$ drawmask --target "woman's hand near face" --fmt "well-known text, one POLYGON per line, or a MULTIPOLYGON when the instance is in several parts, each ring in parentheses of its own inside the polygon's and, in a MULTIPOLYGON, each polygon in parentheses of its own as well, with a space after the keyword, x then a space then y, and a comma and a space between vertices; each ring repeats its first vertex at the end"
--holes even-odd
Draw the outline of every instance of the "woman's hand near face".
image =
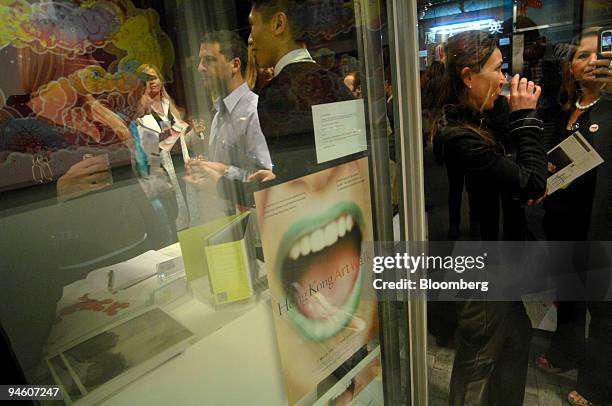
POLYGON ((612 83, 612 71, 611 67, 612 55, 612 51, 611 51, 601 53, 602 59, 597 59, 589 64, 595 69, 594 73, 596 76, 595 81, 603 84, 612 83))
POLYGON ((510 95, 506 98, 510 107, 510 112, 512 112, 524 109, 535 109, 541 93, 541 87, 530 81, 525 78, 519 78, 518 74, 512 78, 510 89, 510 95))

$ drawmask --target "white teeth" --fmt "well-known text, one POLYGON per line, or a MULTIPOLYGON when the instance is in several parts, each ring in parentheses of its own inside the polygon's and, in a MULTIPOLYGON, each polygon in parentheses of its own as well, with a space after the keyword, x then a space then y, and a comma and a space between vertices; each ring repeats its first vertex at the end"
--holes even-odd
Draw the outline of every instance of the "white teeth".
POLYGON ((294 260, 295 260, 299 257, 301 249, 300 246, 300 244, 295 244, 292 248, 290 252, 290 258, 294 260))
POLYGON ((354 222, 352 216, 348 215, 347 214, 346 223, 346 227, 347 231, 351 231, 353 227, 354 222))
POLYGON ((338 239, 338 231, 337 222, 333 221, 325 227, 325 244, 326 246, 330 246, 334 244, 338 239))
POLYGON ((311 250, 311 248, 310 235, 306 235, 301 239, 300 244, 300 252, 302 256, 305 256, 309 254, 311 250))
POLYGON ((325 235, 323 229, 319 229, 314 231, 311 235, 311 245, 312 251, 313 253, 317 252, 321 250, 325 247, 325 243, 324 239, 325 235))
POLYGON ((338 235, 339 237, 343 237, 345 235, 346 231, 346 218, 347 217, 343 216, 339 218, 337 222, 338 228, 338 235))
POLYGON ((345 236, 347 232, 350 232, 355 224, 354 218, 349 214, 341 216, 336 220, 329 223, 325 226, 318 229, 309 234, 302 237, 299 241, 294 244, 289 253, 289 257, 293 260, 297 260, 300 256, 305 256, 309 254, 318 252, 327 247, 331 246, 337 242, 339 238, 345 236))

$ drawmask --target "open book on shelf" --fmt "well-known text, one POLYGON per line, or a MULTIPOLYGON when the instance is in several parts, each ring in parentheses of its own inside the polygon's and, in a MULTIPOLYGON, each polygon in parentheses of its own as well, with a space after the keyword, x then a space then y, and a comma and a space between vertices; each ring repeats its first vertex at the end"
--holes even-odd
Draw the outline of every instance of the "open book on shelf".
POLYGON ((251 212, 244 212, 182 231, 178 234, 183 256, 186 274, 189 281, 193 281, 202 277, 208 277, 212 298, 214 306, 250 299, 254 294, 253 280, 253 273, 257 268, 254 244, 254 233, 251 212))

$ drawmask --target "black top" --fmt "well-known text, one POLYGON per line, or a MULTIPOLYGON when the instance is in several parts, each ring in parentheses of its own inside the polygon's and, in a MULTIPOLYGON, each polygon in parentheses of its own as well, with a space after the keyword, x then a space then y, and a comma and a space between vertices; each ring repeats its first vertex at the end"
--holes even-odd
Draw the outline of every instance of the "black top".
POLYGON ((612 240, 612 184, 611 180, 612 140, 612 127, 609 114, 612 104, 612 100, 604 96, 597 104, 579 116, 572 130, 567 130, 566 126, 573 109, 563 114, 559 122, 553 140, 553 147, 573 134, 577 129, 583 136, 596 150, 604 160, 602 164, 581 176, 564 189, 559 190, 547 197, 544 203, 548 220, 552 222, 562 222, 565 226, 561 233, 551 233, 547 229, 548 239, 577 241, 586 240, 612 240))
POLYGON ((332 163, 324 165, 317 164, 312 113, 312 106, 354 99, 352 95, 339 76, 315 63, 309 62, 296 62, 288 65, 262 89, 259 96, 258 111, 262 131, 266 139, 278 181, 290 180, 327 167, 332 163))
POLYGON ((446 107, 444 113, 446 124, 434 140, 434 153, 438 161, 443 161, 451 171, 459 171, 465 173, 467 190, 470 195, 473 210, 477 211, 481 225, 481 236, 483 240, 499 240, 500 195, 504 193, 521 201, 542 196, 545 192, 547 171, 545 150, 541 141, 542 122, 534 117, 534 110, 519 110, 510 114, 507 134, 496 134, 494 138, 498 140, 507 138, 511 141, 516 153, 516 160, 507 156, 504 146, 498 141, 493 145, 489 144, 475 131, 466 127, 462 122, 466 122, 475 127, 490 128, 486 119, 475 112, 460 106, 446 107))

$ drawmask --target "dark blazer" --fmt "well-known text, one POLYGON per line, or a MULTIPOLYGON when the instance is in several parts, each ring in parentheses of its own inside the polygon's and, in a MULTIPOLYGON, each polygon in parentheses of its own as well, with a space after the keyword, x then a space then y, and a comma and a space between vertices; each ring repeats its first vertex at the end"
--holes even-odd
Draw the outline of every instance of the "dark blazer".
POLYGON ((315 63, 307 62, 296 62, 288 65, 262 89, 259 96, 258 111, 261 127, 267 142, 273 164, 274 171, 279 181, 287 180, 305 175, 332 165, 331 163, 324 165, 317 164, 312 113, 312 106, 354 99, 352 95, 339 76, 315 63))
POLYGON ((473 205, 472 210, 477 210, 481 226, 481 240, 499 240, 500 200, 502 193, 520 201, 542 196, 545 192, 547 171, 545 150, 541 141, 542 126, 540 121, 534 118, 534 110, 520 110, 510 114, 508 133, 494 137, 499 140, 509 137, 517 153, 515 160, 506 156, 505 148, 499 141, 494 145, 487 144, 480 135, 461 123, 466 121, 475 127, 487 127, 487 120, 466 108, 456 106, 445 110, 446 124, 434 139, 434 153, 438 161, 443 161, 450 171, 457 171, 465 173, 467 190, 473 205))
MULTIPOLYGON (((588 240, 597 241, 605 241, 612 240, 612 124, 610 117, 610 112, 612 108, 612 97, 605 94, 598 103, 580 116, 577 121, 578 130, 603 158, 603 163, 572 182, 567 188, 559 190, 545 199, 544 206, 546 211, 544 222, 548 240, 576 241, 588 240)), ((566 127, 571 110, 561 116, 553 139, 552 146, 556 145, 572 134, 566 127)))

